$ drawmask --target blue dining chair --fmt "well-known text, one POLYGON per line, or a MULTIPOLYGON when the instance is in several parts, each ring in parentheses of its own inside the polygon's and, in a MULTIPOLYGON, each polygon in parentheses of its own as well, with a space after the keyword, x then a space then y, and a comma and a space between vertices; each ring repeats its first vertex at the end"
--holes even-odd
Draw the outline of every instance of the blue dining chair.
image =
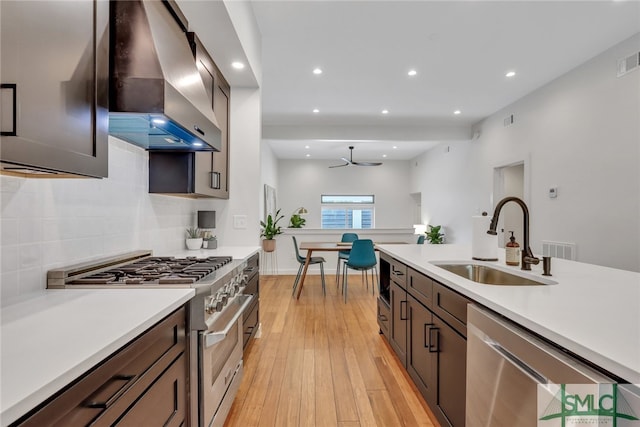
MULTIPOLYGON (((296 237, 292 235, 292 238, 295 250, 296 259, 300 264, 293 286, 294 295, 299 282, 304 265, 306 261, 306 257, 300 255, 296 237)), ((323 295, 327 296, 326 293, 324 271, 323 267, 325 260, 323 257, 311 257, 310 261, 310 265, 319 264, 321 273, 322 287, 323 295)))
POLYGON ((343 291, 345 304, 347 300, 348 282, 348 269, 353 269, 363 272, 364 278, 367 284, 367 290, 368 288, 368 271, 372 270, 372 294, 375 293, 375 286, 378 282, 377 263, 373 241, 369 239, 359 239, 353 242, 348 259, 347 260, 344 265, 343 274, 343 291), (375 274, 375 281, 374 278, 374 272, 375 274))
POLYGON ((425 240, 425 235, 420 235, 417 240, 417 244, 424 244, 425 240))
MULTIPOLYGON (((343 251, 339 251, 338 254, 337 264, 336 271, 336 286, 339 286, 339 274, 341 265, 349 259, 350 250, 345 250, 343 251)), ((349 243, 354 241, 358 239, 358 235, 355 233, 343 233, 341 239, 341 243, 349 243)))

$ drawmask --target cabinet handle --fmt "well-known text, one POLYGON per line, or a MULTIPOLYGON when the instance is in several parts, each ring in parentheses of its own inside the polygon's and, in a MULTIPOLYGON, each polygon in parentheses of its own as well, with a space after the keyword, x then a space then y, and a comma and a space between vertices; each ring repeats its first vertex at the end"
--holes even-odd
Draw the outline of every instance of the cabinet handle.
POLYGON ((427 327, 430 327, 434 325, 433 323, 425 323, 424 326, 423 336, 424 338, 424 348, 431 349, 430 334, 428 338, 427 329, 431 329, 427 327))
POLYGON ((213 189, 219 189, 221 188, 221 184, 220 173, 218 172, 210 172, 210 187, 213 189))
POLYGON ((12 130, 8 131, 1 131, 0 134, 2 136, 17 136, 17 84, 3 83, 0 85, 0 89, 7 89, 12 91, 12 130))
POLYGON ((429 328, 429 352, 431 353, 435 353, 439 352, 439 328, 436 328, 433 327, 429 328), (435 339, 432 337, 434 337, 433 332, 435 332, 435 339), (435 344, 432 343, 435 342, 435 344))
POLYGON ((404 276, 404 273, 402 271, 393 269, 392 272, 395 276, 404 276))
POLYGON ((194 130, 201 134, 203 136, 205 136, 205 132, 200 128, 196 125, 194 125, 194 130))
POLYGON ((130 382, 137 376, 133 375, 129 375, 119 374, 112 377, 95 391, 92 395, 83 402, 84 407, 106 409, 110 407, 129 387, 130 382), (97 400, 100 394, 108 385, 115 381, 124 381, 124 383, 114 394, 103 401, 97 400))
POLYGON ((406 305, 407 307, 407 302, 405 299, 404 301, 400 301, 400 320, 407 320, 407 312, 406 305), (403 316, 403 306, 404 308, 404 312, 405 314, 403 316))

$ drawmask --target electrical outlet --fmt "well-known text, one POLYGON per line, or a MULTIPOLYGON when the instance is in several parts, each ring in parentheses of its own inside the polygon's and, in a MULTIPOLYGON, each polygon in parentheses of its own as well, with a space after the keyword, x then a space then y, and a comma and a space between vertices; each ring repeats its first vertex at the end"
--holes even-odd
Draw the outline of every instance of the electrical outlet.
POLYGON ((245 215, 234 215, 233 218, 233 224, 235 229, 246 229, 247 227, 247 216, 245 215))

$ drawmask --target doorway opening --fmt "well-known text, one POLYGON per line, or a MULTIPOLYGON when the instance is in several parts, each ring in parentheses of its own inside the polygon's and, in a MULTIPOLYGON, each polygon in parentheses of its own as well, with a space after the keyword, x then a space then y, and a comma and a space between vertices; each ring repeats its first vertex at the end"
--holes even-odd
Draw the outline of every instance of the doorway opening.
MULTIPOLYGON (((528 171, 527 162, 523 160, 500 166, 494 167, 494 196, 493 205, 497 204, 502 198, 511 196, 521 198, 528 206, 528 181, 526 171, 528 171)), ((523 214, 521 208, 514 203, 509 203, 504 206, 501 212, 498 224, 498 244, 500 248, 504 248, 510 237, 512 230, 518 244, 523 245, 523 214)))

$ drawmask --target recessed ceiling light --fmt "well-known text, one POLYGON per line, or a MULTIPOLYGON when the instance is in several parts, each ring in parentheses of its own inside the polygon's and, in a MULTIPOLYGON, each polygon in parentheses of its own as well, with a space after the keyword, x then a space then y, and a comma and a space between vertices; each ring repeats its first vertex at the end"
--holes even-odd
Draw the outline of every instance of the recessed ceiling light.
POLYGON ((511 78, 509 77, 514 77, 516 74, 516 72, 514 71, 510 71, 506 73, 505 76, 511 78))
POLYGON ((383 109, 381 113, 386 115, 387 114, 390 112, 386 109, 383 109))
POLYGON ((305 149, 309 149, 310 147, 311 146, 307 145, 306 144, 305 149))
POLYGON ((417 71, 413 69, 408 71, 408 76, 413 76, 417 75, 417 71))
POLYGON ((399 148, 398 147, 394 145, 392 148, 395 149, 399 148))
POLYGON ((452 113, 456 115, 457 115, 461 114, 461 110, 456 110, 452 113))
POLYGON ((319 109, 315 109, 314 108, 313 113, 319 113, 319 109))
POLYGON ((306 157, 310 157, 311 155, 310 154, 306 154, 306 157))
POLYGON ((323 70, 319 68, 315 68, 313 71, 313 74, 318 75, 322 74, 323 70))
POLYGON ((231 66, 235 69, 240 70, 245 68, 245 67, 244 63, 237 61, 233 62, 232 62, 231 66))
POLYGON ((385 158, 388 156, 385 154, 383 154, 382 157, 385 158))

